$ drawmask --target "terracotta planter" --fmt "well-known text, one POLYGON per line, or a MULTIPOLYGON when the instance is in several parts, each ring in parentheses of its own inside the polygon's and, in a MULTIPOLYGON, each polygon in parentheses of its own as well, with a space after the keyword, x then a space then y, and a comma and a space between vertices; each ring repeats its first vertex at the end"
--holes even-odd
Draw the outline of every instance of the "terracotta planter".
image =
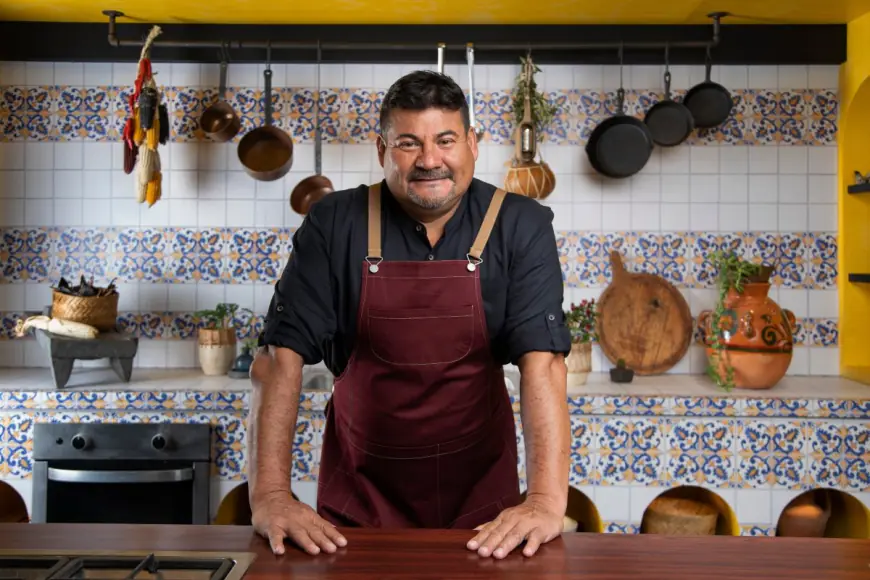
POLYGON ((207 375, 226 375, 231 368, 236 355, 236 331, 234 327, 219 329, 199 329, 198 334, 199 361, 203 373, 207 375))
POLYGON ((568 387, 581 386, 586 384, 588 376, 592 369, 591 358, 591 342, 574 342, 571 347, 571 351, 566 359, 568 371, 568 387))
POLYGON ((708 360, 712 363, 718 359, 718 373, 723 380, 727 378, 727 367, 733 368, 734 387, 748 389, 767 389, 776 385, 786 373, 791 363, 794 343, 795 316, 790 310, 780 308, 778 304, 768 297, 770 283, 744 283, 742 294, 730 289, 724 301, 724 311, 720 320, 720 328, 724 349, 718 351, 719 357, 714 357, 711 323, 713 311, 704 310, 697 319, 706 349, 708 360))

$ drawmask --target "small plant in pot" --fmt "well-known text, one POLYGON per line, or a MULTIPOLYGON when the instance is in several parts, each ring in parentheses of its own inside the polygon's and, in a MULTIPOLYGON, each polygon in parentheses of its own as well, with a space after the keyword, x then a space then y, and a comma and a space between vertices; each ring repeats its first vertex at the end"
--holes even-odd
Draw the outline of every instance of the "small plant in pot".
POLYGON ((194 314, 198 328, 198 345, 200 365, 205 375, 225 375, 231 368, 236 355, 237 343, 237 315, 243 312, 250 313, 250 310, 241 308, 236 304, 230 303, 218 303, 214 309, 197 311, 194 314))
POLYGON ((596 330, 596 302, 594 298, 590 300, 583 300, 578 304, 571 304, 571 308, 564 313, 567 326, 571 334, 572 343, 570 352, 566 360, 568 371, 568 387, 585 385, 592 368, 591 359, 591 348, 592 342, 597 340, 596 330))
POLYGON ((617 366, 610 369, 611 382, 622 383, 628 383, 632 381, 634 376, 634 371, 626 366, 625 360, 620 358, 617 362, 617 366))

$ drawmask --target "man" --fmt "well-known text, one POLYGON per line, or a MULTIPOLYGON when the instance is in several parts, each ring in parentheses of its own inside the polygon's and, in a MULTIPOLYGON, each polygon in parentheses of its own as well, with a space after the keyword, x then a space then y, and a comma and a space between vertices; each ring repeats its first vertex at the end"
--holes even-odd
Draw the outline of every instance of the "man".
POLYGON ((570 441, 564 355, 570 351, 570 337, 562 316, 563 284, 550 210, 525 197, 506 193, 472 177, 479 150, 463 91, 447 76, 420 70, 398 80, 384 96, 377 152, 386 177, 382 183, 333 193, 314 205, 294 237, 293 253, 276 288, 262 340, 267 349, 259 353, 251 375, 255 386, 251 412, 249 474, 253 525, 280 555, 288 538, 313 555, 348 544, 337 528, 353 526, 477 529, 467 547, 485 557, 502 558, 523 543, 527 557, 561 533, 567 498, 570 441), (337 378, 327 408, 318 483, 316 512, 290 495, 290 461, 303 366, 323 360, 337 378), (518 364, 529 490, 524 501, 519 491, 515 427, 502 369, 507 362, 518 364))

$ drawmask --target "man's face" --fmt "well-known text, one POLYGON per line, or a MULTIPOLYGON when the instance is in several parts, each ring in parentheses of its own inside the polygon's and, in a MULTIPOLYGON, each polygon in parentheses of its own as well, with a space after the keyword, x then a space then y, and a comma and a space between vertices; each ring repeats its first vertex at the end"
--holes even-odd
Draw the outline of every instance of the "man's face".
POLYGON ((434 108, 421 111, 405 110, 395 110, 391 112, 387 131, 378 142, 379 161, 384 170, 387 184, 390 190, 400 201, 407 200, 425 210, 435 212, 440 209, 447 208, 466 191, 471 182, 478 153, 476 138, 473 131, 465 131, 460 111, 451 111, 434 108))

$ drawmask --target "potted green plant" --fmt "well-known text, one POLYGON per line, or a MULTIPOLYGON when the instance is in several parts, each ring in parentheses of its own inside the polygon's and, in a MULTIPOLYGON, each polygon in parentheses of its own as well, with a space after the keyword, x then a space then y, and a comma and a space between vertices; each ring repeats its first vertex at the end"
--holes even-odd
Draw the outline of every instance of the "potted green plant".
POLYGON ((595 298, 588 300, 583 300, 578 304, 572 303, 569 309, 564 312, 566 325, 571 335, 571 350, 566 360, 568 371, 568 386, 580 386, 585 384, 592 369, 591 356, 591 348, 592 342, 597 340, 596 329, 597 306, 595 298))
POLYGON ((633 380, 634 372, 632 369, 626 367, 625 359, 618 359, 616 367, 610 369, 611 382, 622 383, 628 383, 633 380))
POLYGON ((228 303, 218 303, 214 309, 208 309, 200 310, 194 313, 195 321, 198 327, 197 335, 200 365, 205 375, 218 375, 227 374, 232 365, 236 354, 237 340, 236 318, 239 313, 252 311, 245 308, 240 308, 238 304, 228 303))
POLYGON ((733 388, 765 389, 774 386, 785 374, 791 362, 794 341, 795 317, 791 311, 782 308, 768 296, 771 276, 776 265, 766 265, 742 258, 733 252, 714 251, 708 258, 718 273, 716 284, 717 297, 713 309, 701 312, 698 319, 699 328, 708 359, 706 374, 719 386, 729 391, 733 388))

